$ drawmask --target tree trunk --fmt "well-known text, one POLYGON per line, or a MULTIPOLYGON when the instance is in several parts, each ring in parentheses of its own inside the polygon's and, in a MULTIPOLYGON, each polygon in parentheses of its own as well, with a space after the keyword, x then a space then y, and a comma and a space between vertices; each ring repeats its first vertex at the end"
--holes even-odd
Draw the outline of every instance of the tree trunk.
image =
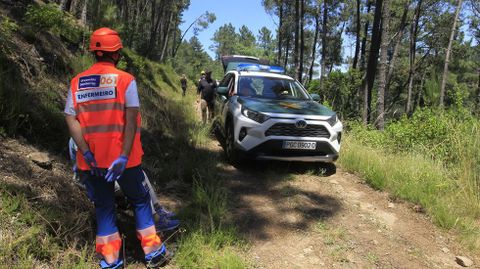
POLYGON ((81 14, 80 18, 81 22, 84 25, 82 26, 87 26, 87 12, 88 0, 84 0, 81 14))
POLYGON ((416 53, 416 45, 418 30, 418 25, 421 14, 421 9, 423 0, 419 0, 416 9, 412 25, 411 23, 409 57, 409 72, 408 81, 407 100, 405 112, 410 115, 411 111, 411 99, 413 87, 413 83, 415 76, 416 70, 415 65, 416 65, 415 61, 416 53))
POLYGON ((477 115, 480 115, 480 68, 478 68, 478 72, 479 76, 478 77, 477 94, 476 107, 477 105, 477 115))
POLYGON ((278 40, 277 64, 280 65, 281 61, 282 49, 283 25, 283 1, 279 1, 279 23, 277 36, 278 40))
POLYGON ((286 70, 288 62, 289 53, 290 45, 290 39, 292 38, 288 37, 287 37, 285 50, 285 54, 284 65, 283 63, 284 67, 284 70, 286 70))
POLYGON ((449 65, 451 49, 455 34, 456 27, 458 18, 461 8, 463 0, 458 0, 457 7, 455 13, 454 19, 451 30, 448 46, 446 51, 444 68, 443 71, 441 86, 440 93, 440 107, 443 108, 444 104, 444 98, 445 92, 446 82, 448 75, 448 65, 449 65))
POLYGON ((382 8, 383 0, 376 0, 375 8, 375 12, 373 25, 372 32, 372 39, 370 47, 370 51, 364 85, 365 85, 364 94, 364 100, 363 121, 366 126, 370 122, 371 112, 371 105, 372 91, 374 84, 376 72, 378 61, 378 55, 380 47, 381 37, 380 30, 380 25, 382 13, 382 8))
POLYGON ((299 51, 300 49, 299 62, 298 74, 297 78, 300 83, 302 83, 303 79, 303 71, 304 51, 304 45, 305 41, 304 32, 304 20, 305 14, 304 1, 306 0, 301 0, 300 7, 300 46, 299 51))
POLYGON ((169 18, 167 22, 167 26, 163 40, 163 46, 160 58, 161 63, 165 58, 166 53, 169 40, 171 26, 172 24, 174 12, 170 12, 170 14, 169 18))
POLYGON ((312 81, 314 65, 315 65, 316 50, 316 46, 318 41, 319 23, 320 7, 318 4, 317 8, 317 12, 315 18, 315 30, 313 43, 312 48, 311 62, 308 75, 308 81, 310 82, 312 81))
POLYGON ((61 10, 69 12, 71 7, 71 0, 63 0, 61 1, 59 6, 61 10))
POLYGON ((295 77, 299 78, 298 77, 299 69, 299 42, 300 38, 299 36, 300 28, 299 24, 300 10, 300 1, 302 0, 296 0, 295 3, 295 13, 294 17, 295 19, 294 23, 295 27, 294 46, 294 55, 293 53, 294 59, 295 77))
POLYGON ((360 0, 356 0, 356 41, 354 57, 353 61, 352 68, 355 69, 357 68, 358 58, 360 50, 361 30, 361 18, 360 9, 361 5, 360 0))
POLYGON ((149 3, 151 4, 150 25, 149 35, 148 44, 144 51, 140 52, 144 56, 151 56, 154 44, 156 38, 156 34, 157 34, 155 30, 156 23, 156 6, 155 2, 157 1, 153 0, 149 3))
POLYGON ((173 34, 172 38, 171 53, 171 57, 174 57, 175 51, 175 46, 177 38, 177 29, 179 25, 179 19, 178 14, 175 14, 176 18, 175 20, 173 34))
POLYGON ((321 65, 321 66, 320 87, 323 88, 323 85, 326 67, 326 63, 327 45, 327 30, 328 16, 328 12, 326 0, 323 3, 323 9, 322 30, 322 36, 321 65))
POLYGON ((387 75, 385 93, 388 94, 391 81, 395 67, 396 61, 397 60, 401 42, 402 41, 406 26, 406 18, 407 20, 410 5, 410 1, 407 1, 404 7, 404 12, 403 12, 400 24, 399 29, 393 41, 393 53, 392 57, 390 61, 389 69, 387 75))
POLYGON ((421 101, 423 93, 423 89, 426 75, 426 69, 424 69, 424 70, 421 77, 420 84, 417 89, 416 96, 415 105, 414 105, 412 113, 421 105, 421 101))
MULTIPOLYGON (((364 29, 363 37, 362 37, 360 53, 359 60, 360 64, 359 68, 362 73, 363 73, 366 68, 366 51, 368 32, 369 26, 369 22, 368 18, 365 22, 364 29)), ((365 92, 365 80, 363 80, 362 84, 358 89, 357 93, 356 94, 357 98, 356 99, 356 111, 361 112, 358 114, 362 114, 364 110, 362 106, 365 102, 365 94, 363 94, 363 99, 361 94, 365 92)), ((370 14, 371 8, 372 3, 371 0, 367 0, 367 6, 365 14, 370 14)))
MULTIPOLYGON (((361 44, 360 61, 360 69, 361 71, 365 70, 366 66, 366 51, 368 32, 369 26, 369 22, 370 21, 366 20, 364 29, 364 33, 361 44)), ((366 14, 369 14, 371 10, 372 3, 371 0, 367 0, 367 9, 366 14)))
POLYGON ((378 83, 377 106, 377 118, 375 122, 377 129, 382 130, 384 129, 384 121, 385 105, 384 107, 385 99, 385 93, 387 74, 387 67, 389 39, 389 23, 390 19, 389 0, 384 0, 383 6, 382 17, 381 38, 380 57, 378 71, 378 77, 379 83, 378 83))

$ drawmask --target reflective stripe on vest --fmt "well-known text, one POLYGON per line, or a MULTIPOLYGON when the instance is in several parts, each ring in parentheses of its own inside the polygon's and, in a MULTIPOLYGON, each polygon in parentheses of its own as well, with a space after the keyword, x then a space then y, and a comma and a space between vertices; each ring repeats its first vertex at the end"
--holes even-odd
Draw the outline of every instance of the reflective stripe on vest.
POLYGON ((88 112, 97 112, 111 110, 116 110, 123 111, 125 108, 124 104, 115 102, 111 102, 113 103, 103 103, 83 104, 78 106, 78 110, 76 110, 77 115, 78 114, 88 112))
MULTIPOLYGON (((82 127, 82 129, 83 134, 104 133, 109 133, 116 132, 123 133, 125 125, 95 125, 95 126, 92 126, 82 127)), ((141 128, 137 126, 136 132, 140 134, 141 128)))

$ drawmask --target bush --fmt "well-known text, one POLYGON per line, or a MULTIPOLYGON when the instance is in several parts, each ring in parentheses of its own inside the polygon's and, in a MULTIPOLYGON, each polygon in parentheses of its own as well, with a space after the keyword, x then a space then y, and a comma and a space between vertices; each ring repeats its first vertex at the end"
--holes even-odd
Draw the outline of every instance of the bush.
POLYGON ((52 3, 44 5, 29 5, 25 14, 25 21, 37 31, 52 31, 62 36, 72 43, 79 43, 83 35, 83 29, 77 25, 74 17, 70 13, 60 10, 57 4, 52 3))
POLYGON ((309 92, 319 94, 324 105, 330 107, 339 114, 341 118, 353 118, 358 116, 358 111, 361 111, 356 107, 360 104, 355 103, 356 98, 355 97, 361 84, 361 73, 356 70, 350 70, 346 73, 339 71, 332 71, 324 80, 323 85, 320 85, 320 80, 314 80, 309 83, 308 88, 309 92))
POLYGON ((366 128, 359 123, 355 122, 350 122, 347 124, 352 131, 351 134, 355 139, 365 145, 380 147, 392 152, 417 152, 428 156, 433 159, 442 161, 446 164, 452 164, 459 159, 463 151, 456 146, 462 147, 464 141, 470 137, 472 130, 480 122, 462 110, 456 110, 442 111, 434 109, 424 109, 416 111, 411 117, 404 116, 397 121, 389 123, 385 128, 384 132, 378 131, 370 127, 366 128))
POLYGON ((16 23, 7 17, 5 17, 0 20, 0 53, 6 53, 8 52, 7 48, 9 43, 11 43, 11 39, 13 32, 17 31, 19 27, 16 23))
POLYGON ((35 5, 30 5, 27 10, 25 14, 25 21, 32 26, 39 30, 50 30, 57 27, 61 27, 64 22, 64 14, 59 8, 56 4, 51 3, 49 4, 39 6, 35 5))

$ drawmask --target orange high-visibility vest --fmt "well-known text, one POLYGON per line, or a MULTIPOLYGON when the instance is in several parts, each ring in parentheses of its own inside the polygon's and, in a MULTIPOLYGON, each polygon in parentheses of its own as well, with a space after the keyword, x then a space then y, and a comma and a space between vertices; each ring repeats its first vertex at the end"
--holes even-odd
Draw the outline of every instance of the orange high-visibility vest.
MULTIPOLYGON (((131 75, 115 68, 114 64, 106 62, 98 62, 90 68, 73 78, 70 85, 76 117, 80 124, 84 138, 95 157, 99 168, 108 168, 114 160, 120 156, 124 139, 124 131, 126 120, 125 94, 129 85, 135 78, 131 75)), ((140 165, 142 161, 143 151, 140 139, 140 132, 141 118, 139 113, 137 119, 137 130, 127 164, 127 168, 140 165)), ((77 166, 82 170, 90 170, 89 165, 85 162, 81 152, 77 150, 77 166)))

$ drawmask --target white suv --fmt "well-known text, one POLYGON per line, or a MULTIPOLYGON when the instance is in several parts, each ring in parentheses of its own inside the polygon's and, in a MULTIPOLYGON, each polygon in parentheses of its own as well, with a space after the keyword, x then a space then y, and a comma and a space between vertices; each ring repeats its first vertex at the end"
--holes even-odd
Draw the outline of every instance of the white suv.
POLYGON ((248 57, 250 63, 242 63, 242 56, 231 57, 236 63, 224 63, 224 67, 230 66, 230 70, 226 68, 226 74, 220 83, 216 93, 214 130, 225 151, 226 157, 230 163, 236 163, 245 157, 253 159, 318 162, 334 162, 339 156, 342 128, 342 124, 335 113, 326 107, 318 103, 318 95, 309 95, 299 82, 284 74, 282 68, 252 63, 253 57, 248 57))

